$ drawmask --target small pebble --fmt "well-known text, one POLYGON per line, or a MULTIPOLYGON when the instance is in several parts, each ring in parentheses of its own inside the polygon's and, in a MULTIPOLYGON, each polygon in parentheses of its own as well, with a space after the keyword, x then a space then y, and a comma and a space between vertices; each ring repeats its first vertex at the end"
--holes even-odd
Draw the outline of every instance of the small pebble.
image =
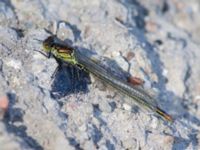
POLYGON ((156 32, 158 28, 158 26, 155 22, 151 21, 147 21, 146 24, 146 30, 149 32, 156 32))
POLYGON ((8 108, 9 102, 8 97, 6 96, 4 96, 0 98, 0 120, 3 119, 4 115, 8 108))
POLYGON ((108 113, 112 112, 112 108, 106 100, 101 100, 99 103, 99 107, 103 112, 107 112, 108 113))
POLYGON ((87 128, 85 124, 84 124, 80 126, 79 129, 81 131, 86 131, 87 128))
POLYGON ((134 139, 130 138, 130 139, 123 140, 123 145, 125 149, 134 149, 137 145, 137 141, 134 139))
POLYGON ((129 105, 125 103, 124 102, 123 107, 124 109, 128 111, 130 111, 132 107, 129 105))
POLYGON ((6 64, 9 66, 14 68, 15 69, 21 69, 22 65, 20 61, 18 60, 10 59, 12 60, 7 60, 6 64))
POLYGON ((4 96, 0 98, 0 109, 7 110, 8 109, 9 101, 7 96, 4 96))
POLYGON ((129 61, 133 58, 135 57, 135 53, 129 51, 127 54, 126 59, 129 61))
POLYGON ((87 150, 92 149, 90 150, 94 149, 92 150, 96 149, 96 148, 92 141, 86 141, 83 146, 83 148, 87 150))

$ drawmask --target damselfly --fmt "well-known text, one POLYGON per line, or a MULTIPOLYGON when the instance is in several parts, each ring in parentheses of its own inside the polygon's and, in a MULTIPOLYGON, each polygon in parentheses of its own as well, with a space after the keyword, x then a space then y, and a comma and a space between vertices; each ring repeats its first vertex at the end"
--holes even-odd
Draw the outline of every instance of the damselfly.
POLYGON ((171 116, 161 109, 158 106, 155 99, 146 92, 145 93, 144 89, 140 88, 122 80, 114 75, 103 67, 99 65, 99 64, 96 60, 85 55, 75 48, 74 48, 63 42, 58 42, 59 40, 54 34, 43 41, 43 45, 44 51, 48 54, 46 55, 49 59, 52 56, 57 60, 76 66, 85 70, 91 73, 97 77, 101 80, 108 84, 121 93, 129 97, 136 102, 142 106, 144 106, 149 109, 151 110, 166 120, 172 122, 173 120, 171 116))

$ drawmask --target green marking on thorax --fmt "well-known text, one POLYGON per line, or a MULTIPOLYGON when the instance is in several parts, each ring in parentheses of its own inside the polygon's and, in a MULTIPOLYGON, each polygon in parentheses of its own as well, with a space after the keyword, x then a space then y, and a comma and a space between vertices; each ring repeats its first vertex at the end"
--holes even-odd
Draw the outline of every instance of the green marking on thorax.
POLYGON ((74 50, 71 54, 58 52, 58 50, 54 48, 53 47, 51 51, 54 56, 62 60, 63 61, 67 62, 73 65, 75 65, 79 64, 75 57, 74 50))

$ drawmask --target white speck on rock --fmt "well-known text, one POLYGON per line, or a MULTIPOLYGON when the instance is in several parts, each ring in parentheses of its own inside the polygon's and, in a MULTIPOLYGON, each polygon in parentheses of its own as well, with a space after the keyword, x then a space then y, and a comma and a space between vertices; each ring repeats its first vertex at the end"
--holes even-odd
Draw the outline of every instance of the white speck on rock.
POLYGON ((19 60, 9 59, 11 60, 7 60, 6 63, 7 65, 14 68, 15 69, 21 69, 22 65, 22 64, 19 60))
POLYGON ((132 107, 129 105, 125 103, 124 102, 123 107, 124 109, 128 111, 130 111, 132 107))

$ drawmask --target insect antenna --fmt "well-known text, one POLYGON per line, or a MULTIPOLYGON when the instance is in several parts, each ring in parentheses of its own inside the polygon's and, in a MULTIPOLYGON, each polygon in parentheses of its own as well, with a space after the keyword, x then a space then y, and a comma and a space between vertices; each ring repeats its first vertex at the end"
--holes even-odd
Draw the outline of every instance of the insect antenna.
POLYGON ((51 35, 56 35, 54 34, 49 30, 45 28, 44 29, 47 33, 51 35))
POLYGON ((34 38, 33 40, 39 41, 41 43, 44 41, 39 39, 34 38))

